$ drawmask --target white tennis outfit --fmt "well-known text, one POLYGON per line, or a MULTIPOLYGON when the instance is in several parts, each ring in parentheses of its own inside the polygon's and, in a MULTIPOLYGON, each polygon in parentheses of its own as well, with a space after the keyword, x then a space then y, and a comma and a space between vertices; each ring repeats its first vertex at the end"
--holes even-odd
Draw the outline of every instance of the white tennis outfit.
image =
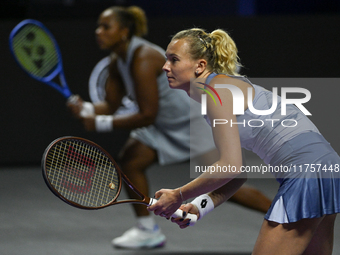
MULTIPOLYGON (((313 123, 294 105, 287 105, 287 110, 286 115, 281 115, 281 99, 278 95, 278 103, 277 108, 272 114, 266 115, 259 115, 253 114, 248 108, 243 115, 237 116, 237 122, 246 124, 238 124, 241 146, 246 149, 254 152, 267 164, 274 166, 284 166, 290 171, 273 171, 272 173, 280 184, 280 187, 276 195, 270 208, 265 217, 268 220, 283 223, 294 222, 304 218, 311 218, 320 217, 326 214, 340 213, 340 173, 339 169, 340 159, 338 155, 320 133, 313 123), (307 166, 312 166, 316 167, 320 166, 326 170, 317 171, 313 169, 306 171, 307 166), (286 125, 291 125, 295 127, 285 127, 281 124, 284 120, 286 125), (265 119, 277 120, 274 122, 269 122, 265 119), (261 126, 257 123, 267 123, 261 126), (254 125, 248 125, 249 121, 254 125)), ((255 93, 253 103, 254 108, 258 110, 266 110, 271 108, 273 99, 273 93, 259 86, 253 84, 246 78, 239 76, 231 76, 231 77, 242 80, 253 86, 255 93)), ((213 73, 206 79, 207 85, 217 74, 213 73)))
MULTIPOLYGON (((131 136, 143 143, 156 150, 158 154, 159 162, 161 165, 183 161, 211 150, 215 147, 212 137, 211 130, 202 117, 199 109, 195 112, 190 114, 190 99, 184 91, 171 89, 168 84, 167 78, 165 72, 164 72, 157 78, 159 97, 159 110, 154 124, 146 127, 136 129, 131 132, 131 136), (202 139, 190 139, 190 125, 198 125, 204 129, 207 135, 202 139), (200 143, 190 146, 190 141, 195 141, 200 143)), ((135 86, 130 70, 132 60, 136 49, 144 45, 153 48, 165 56, 165 51, 158 46, 140 37, 133 36, 127 52, 126 61, 118 58, 117 63, 118 69, 124 82, 128 97, 133 101, 136 101, 135 86)))

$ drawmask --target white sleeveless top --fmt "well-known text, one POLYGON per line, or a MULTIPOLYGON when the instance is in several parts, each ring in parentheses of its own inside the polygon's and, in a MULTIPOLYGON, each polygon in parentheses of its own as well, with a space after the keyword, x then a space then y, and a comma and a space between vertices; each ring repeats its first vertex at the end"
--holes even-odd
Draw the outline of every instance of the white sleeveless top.
MULTIPOLYGON (((157 116, 154 124, 147 127, 139 128, 131 132, 131 137, 136 139, 154 149, 157 150, 159 162, 161 164, 167 164, 182 161, 201 154, 215 148, 210 128, 202 117, 199 108, 195 111, 190 113, 190 102, 194 101, 183 91, 169 88, 168 81, 165 72, 164 72, 157 78, 159 98, 159 107, 157 116), (208 134, 202 139, 196 139, 192 137, 195 135, 190 133, 190 125, 196 125, 201 126, 204 131, 208 134)), ((156 50, 165 56, 165 51, 158 46, 142 38, 133 36, 131 40, 128 50, 125 63, 122 59, 118 58, 117 63, 118 69, 123 79, 128 96, 134 101, 136 100, 135 89, 135 85, 130 70, 135 50, 144 44, 156 50)), ((198 136, 203 133, 196 132, 198 136)))

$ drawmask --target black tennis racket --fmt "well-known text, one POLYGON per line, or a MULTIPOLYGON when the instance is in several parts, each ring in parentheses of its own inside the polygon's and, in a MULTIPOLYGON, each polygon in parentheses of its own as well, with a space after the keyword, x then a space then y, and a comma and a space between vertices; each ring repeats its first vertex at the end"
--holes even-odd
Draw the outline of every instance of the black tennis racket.
POLYGON ((29 76, 50 86, 58 91, 66 98, 70 100, 72 99, 72 94, 67 84, 64 73, 63 68, 61 54, 57 42, 52 34, 41 22, 31 19, 27 19, 19 23, 10 33, 9 42, 10 49, 17 63, 29 76), (52 80, 58 76, 59 76, 60 85, 52 80))
MULTIPOLYGON (((98 145, 86 139, 75 137, 62 137, 52 142, 46 149, 43 155, 42 162, 43 177, 47 185, 54 194, 65 202, 73 206, 83 209, 100 209, 112 205, 126 203, 135 203, 142 204, 149 206, 158 201, 148 197, 141 193, 129 180, 124 174, 110 155, 102 148, 98 145), (142 199, 129 199, 117 201, 119 195, 122 187, 122 180, 142 199)), ((190 214, 185 217, 191 219, 190 225, 194 225, 197 220, 196 215, 190 214)), ((183 211, 178 209, 172 217, 176 218, 182 216, 183 211)))

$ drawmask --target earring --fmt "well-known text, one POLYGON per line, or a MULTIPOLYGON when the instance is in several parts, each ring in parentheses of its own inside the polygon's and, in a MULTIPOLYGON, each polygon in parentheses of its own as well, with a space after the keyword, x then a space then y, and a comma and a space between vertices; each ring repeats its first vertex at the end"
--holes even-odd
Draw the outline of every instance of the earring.
POLYGON ((195 73, 196 75, 197 77, 198 75, 198 71, 197 69, 195 73))

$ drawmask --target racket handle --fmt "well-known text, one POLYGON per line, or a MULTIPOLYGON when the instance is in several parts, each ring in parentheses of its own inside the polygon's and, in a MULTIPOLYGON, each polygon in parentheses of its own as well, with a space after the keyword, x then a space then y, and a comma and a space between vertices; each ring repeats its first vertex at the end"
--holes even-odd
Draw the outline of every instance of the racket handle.
MULTIPOLYGON (((194 226, 197 221, 197 215, 189 213, 185 216, 185 219, 190 219, 189 227, 190 226, 194 226)), ((183 218, 183 210, 179 209, 177 209, 173 215, 170 217, 175 218, 183 218)), ((150 198, 150 206, 156 203, 157 201, 156 199, 150 198)))
MULTIPOLYGON (((82 108, 80 112, 80 116, 85 118, 89 116, 91 116, 95 114, 95 110, 93 104, 89 102, 82 102, 82 108)), ((67 100, 68 103, 72 104, 76 104, 78 102, 79 98, 79 96, 77 95, 71 95, 67 100)))
POLYGON ((73 104, 75 104, 77 101, 78 100, 76 95, 71 95, 71 96, 67 98, 67 102, 73 104))

